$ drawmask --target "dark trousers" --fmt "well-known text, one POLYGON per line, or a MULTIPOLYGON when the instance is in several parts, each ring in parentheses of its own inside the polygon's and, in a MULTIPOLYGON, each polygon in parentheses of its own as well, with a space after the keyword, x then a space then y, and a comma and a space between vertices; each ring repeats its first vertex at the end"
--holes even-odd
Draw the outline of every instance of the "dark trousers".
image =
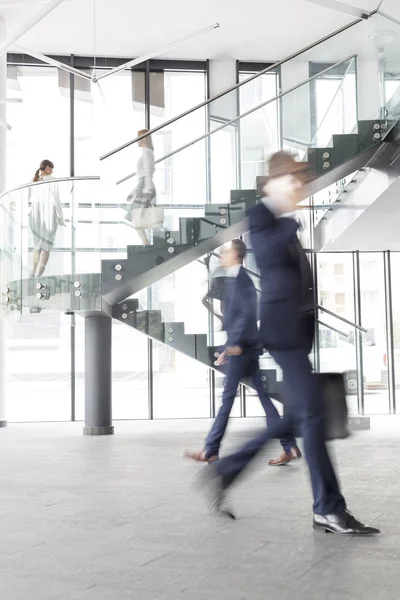
MULTIPOLYGON (((259 368, 259 355, 258 351, 248 350, 239 356, 232 356, 228 358, 227 375, 222 398, 222 404, 210 432, 207 437, 205 445, 206 455, 211 456, 218 455, 221 442, 227 427, 229 418, 239 385, 241 380, 247 377, 251 378, 267 417, 268 428, 281 423, 281 418, 276 408, 264 388, 259 368)), ((286 439, 282 439, 281 443, 284 450, 289 453, 292 448, 296 445, 296 440, 292 437, 286 439)))
POLYGON ((341 494, 336 476, 325 443, 324 420, 323 408, 316 378, 313 376, 310 362, 306 351, 301 349, 285 351, 271 351, 272 356, 282 369, 285 388, 285 415, 283 419, 247 443, 237 452, 220 460, 216 466, 222 478, 223 487, 228 487, 244 470, 250 462, 271 438, 280 438, 299 432, 303 437, 305 457, 308 463, 314 499, 313 507, 314 513, 322 515, 341 512, 346 507, 344 498, 341 494))

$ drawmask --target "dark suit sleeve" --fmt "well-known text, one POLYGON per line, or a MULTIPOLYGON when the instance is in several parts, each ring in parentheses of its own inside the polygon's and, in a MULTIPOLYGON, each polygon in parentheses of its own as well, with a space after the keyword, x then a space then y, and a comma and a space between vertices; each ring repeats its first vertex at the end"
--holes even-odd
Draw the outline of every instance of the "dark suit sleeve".
POLYGON ((257 245, 262 252, 269 253, 273 251, 278 253, 287 248, 289 244, 293 243, 293 238, 299 227, 298 223, 294 219, 282 217, 278 219, 265 207, 256 207, 261 209, 249 213, 249 228, 251 236, 257 237, 257 245), (268 236, 263 234, 268 233, 268 236))
POLYGON ((231 329, 229 333, 229 345, 242 347, 243 343, 246 339, 247 335, 246 334, 257 310, 257 302, 256 291, 254 285, 249 278, 249 282, 244 286, 236 286, 235 292, 240 300, 240 312, 235 320, 235 324, 231 329))

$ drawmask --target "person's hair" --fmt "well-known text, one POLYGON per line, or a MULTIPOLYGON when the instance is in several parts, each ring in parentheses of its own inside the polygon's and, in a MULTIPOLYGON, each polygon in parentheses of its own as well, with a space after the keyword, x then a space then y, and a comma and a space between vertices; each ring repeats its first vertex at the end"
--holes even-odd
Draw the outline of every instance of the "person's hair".
POLYGON ((233 239, 231 243, 231 246, 242 264, 247 253, 247 248, 245 244, 242 240, 238 239, 233 239))
MULTIPOLYGON (((141 140, 140 140, 142 144, 146 147, 152 149, 150 150, 154 150, 153 144, 152 140, 151 135, 149 135, 141 140)), ((138 137, 142 136, 149 132, 149 130, 147 129, 143 129, 138 131, 138 137)))
POLYGON ((39 181, 40 177, 40 172, 43 172, 47 167, 51 167, 49 168, 54 169, 54 165, 50 160, 44 159, 40 164, 39 168, 35 173, 33 180, 33 182, 35 182, 39 181))

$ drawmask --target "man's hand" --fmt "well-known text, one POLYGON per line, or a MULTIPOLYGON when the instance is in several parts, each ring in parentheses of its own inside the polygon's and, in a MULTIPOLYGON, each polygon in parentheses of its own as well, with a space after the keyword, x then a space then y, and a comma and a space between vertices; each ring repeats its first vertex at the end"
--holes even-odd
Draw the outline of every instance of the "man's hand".
POLYGON ((242 354, 243 352, 242 348, 239 346, 230 346, 232 347, 227 347, 226 351, 225 351, 228 356, 238 356, 242 354))
POLYGON ((217 366, 220 366, 226 363, 227 361, 226 355, 226 351, 225 351, 220 354, 215 362, 216 367, 217 366))

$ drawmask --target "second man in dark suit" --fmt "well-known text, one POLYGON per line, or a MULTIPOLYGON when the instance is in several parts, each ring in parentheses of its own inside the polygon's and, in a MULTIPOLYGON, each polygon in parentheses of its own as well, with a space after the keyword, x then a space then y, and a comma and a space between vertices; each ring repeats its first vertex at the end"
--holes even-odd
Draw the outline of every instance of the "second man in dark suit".
MULTIPOLYGON (((259 357, 261 353, 261 347, 257 323, 257 312, 258 306, 256 288, 242 264, 247 251, 246 246, 241 240, 235 239, 223 253, 222 264, 225 268, 226 275, 224 295, 224 309, 223 322, 227 335, 226 349, 219 357, 219 364, 227 363, 226 379, 222 400, 222 404, 214 423, 206 439, 204 449, 188 455, 195 460, 212 462, 218 458, 220 445, 228 424, 228 421, 240 382, 247 378, 251 378, 267 417, 267 422, 269 427, 280 422, 281 418, 276 408, 264 388, 259 368, 259 357)), ((280 440, 284 451, 279 458, 269 461, 272 465, 284 464, 302 456, 293 437, 280 440)))

